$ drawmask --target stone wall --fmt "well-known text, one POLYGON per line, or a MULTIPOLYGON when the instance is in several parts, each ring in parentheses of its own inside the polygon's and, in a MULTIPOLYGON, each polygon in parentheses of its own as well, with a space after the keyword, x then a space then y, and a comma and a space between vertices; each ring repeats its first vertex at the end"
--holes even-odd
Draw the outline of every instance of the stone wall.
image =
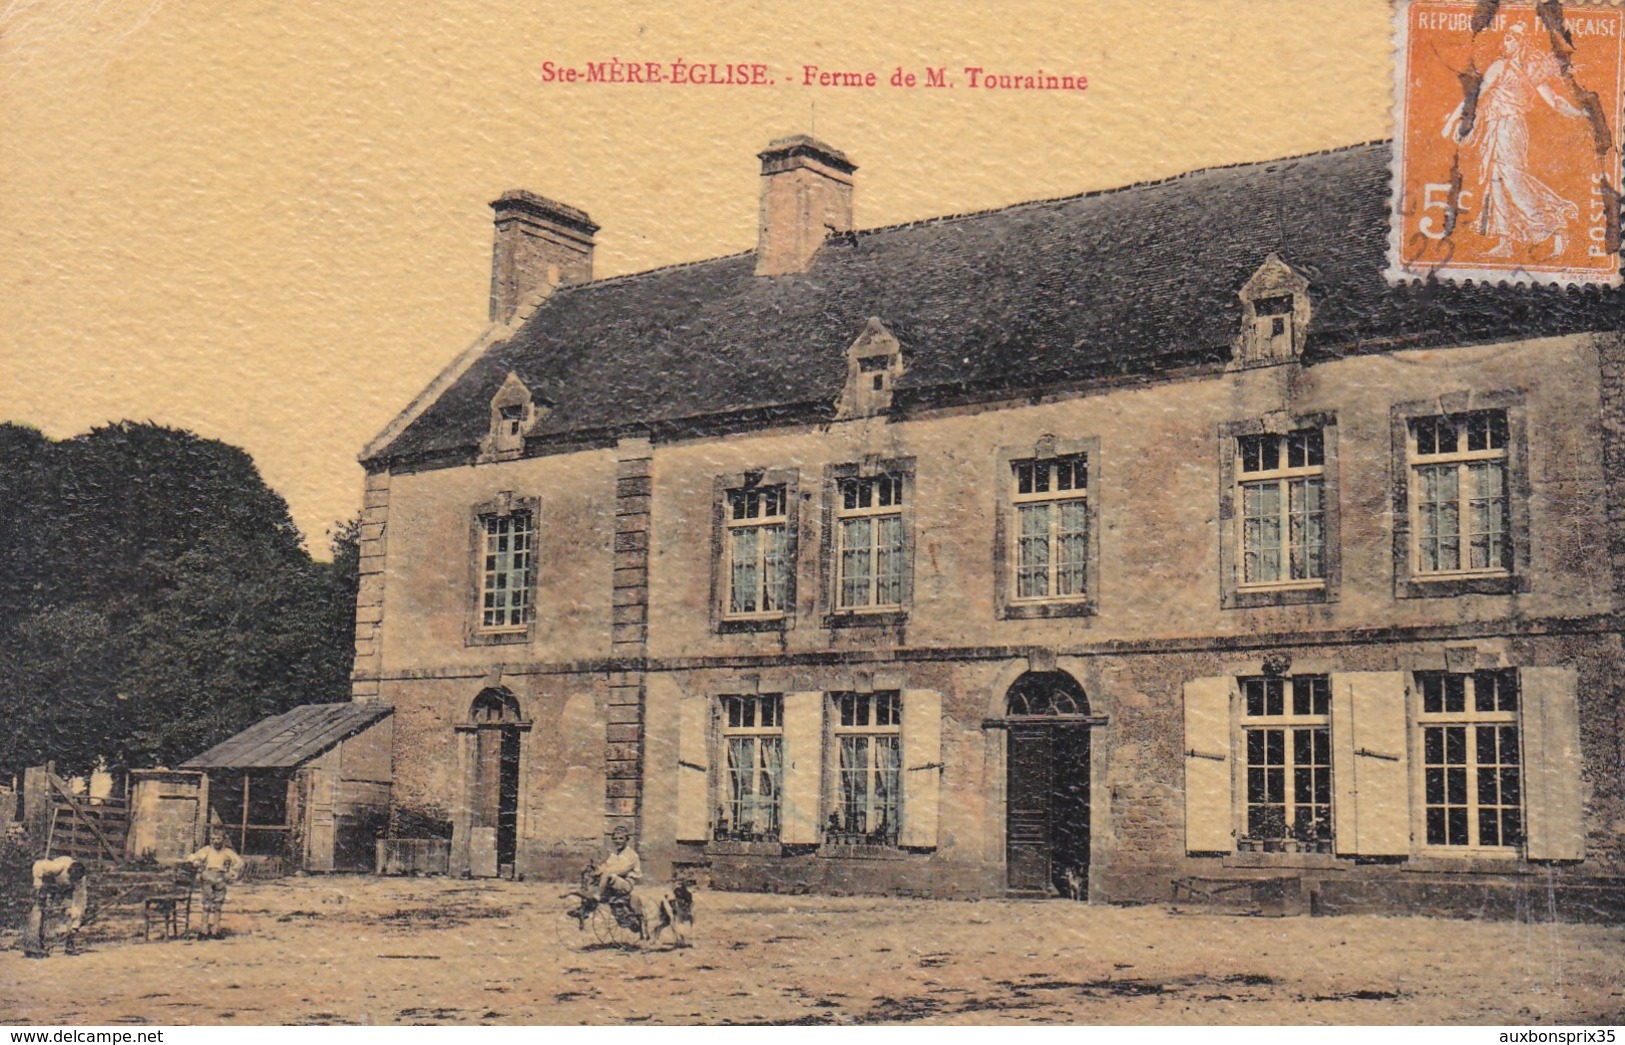
POLYGON ((1193 858, 1185 853, 1183 685, 1192 678, 1260 673, 1265 656, 1290 661, 1292 672, 1397 671, 1444 663, 1446 648, 1472 647, 1513 667, 1577 666, 1587 859, 1570 867, 1503 861, 1495 881, 1596 881, 1621 873, 1625 834, 1621 787, 1620 642, 1613 614, 1625 589, 1625 450, 1625 349, 1616 338, 1576 338, 1374 355, 1229 373, 1216 369, 994 408, 650 444, 642 441, 508 462, 368 478, 356 695, 396 706, 396 807, 449 819, 460 799, 452 731, 484 686, 513 691, 532 721, 519 862, 536 873, 565 874, 598 848, 611 822, 634 823, 653 873, 696 872, 725 887, 991 895, 1004 890, 1006 753, 999 719, 1007 689, 1025 670, 1066 670, 1084 687, 1093 716, 1091 893, 1098 899, 1166 900, 1177 878, 1300 879, 1311 902, 1354 904, 1352 883, 1441 881, 1466 872, 1430 858, 1385 864, 1308 854, 1284 861, 1266 853, 1193 858), (844 852, 835 847, 742 849, 677 841, 678 702, 686 695, 924 689, 942 696, 942 745, 938 845, 905 852, 844 852), (1529 433, 1519 587, 1510 593, 1414 597, 1395 581, 1396 403, 1424 402, 1448 413, 1490 394, 1513 397, 1529 433), (1219 577, 1221 426, 1275 415, 1335 417, 1340 523, 1336 596, 1317 603, 1226 608, 1219 577), (1046 438, 1094 440, 1089 496, 1096 501, 1099 553, 1091 565, 1095 612, 1071 618, 1010 619, 999 610, 997 466, 1001 450, 1042 445, 1046 438), (831 626, 827 470, 871 459, 912 459, 912 595, 905 617, 869 627, 831 626), (794 472, 795 603, 783 626, 735 631, 717 627, 719 475, 794 472), (540 534, 536 624, 525 636, 496 645, 470 641, 470 522, 474 507, 501 495, 535 499, 540 534))

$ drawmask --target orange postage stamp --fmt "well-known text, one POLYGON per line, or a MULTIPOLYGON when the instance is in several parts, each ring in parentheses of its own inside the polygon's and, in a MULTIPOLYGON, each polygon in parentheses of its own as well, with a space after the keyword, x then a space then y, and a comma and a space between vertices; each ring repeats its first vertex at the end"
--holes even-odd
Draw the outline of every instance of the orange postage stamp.
POLYGON ((1564 6, 1554 2, 1479 3, 1448 0, 1411 0, 1397 5, 1393 211, 1388 277, 1395 280, 1426 278, 1556 284, 1618 284, 1620 280, 1620 127, 1625 9, 1611 5, 1564 6))

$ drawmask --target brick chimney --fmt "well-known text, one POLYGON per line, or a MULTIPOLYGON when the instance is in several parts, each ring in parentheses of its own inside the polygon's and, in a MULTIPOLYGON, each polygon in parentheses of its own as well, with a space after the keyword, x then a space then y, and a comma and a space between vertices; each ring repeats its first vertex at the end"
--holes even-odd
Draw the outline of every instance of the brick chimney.
POLYGON ((828 234, 848 232, 853 228, 853 174, 857 168, 843 153, 809 136, 798 135, 774 141, 760 154, 762 182, 758 256, 755 272, 757 276, 773 276, 805 271, 828 234))
POLYGON ((524 190, 510 190, 491 203, 495 227, 490 298, 490 320, 504 323, 530 294, 544 287, 590 282, 595 236, 599 228, 585 212, 524 190))

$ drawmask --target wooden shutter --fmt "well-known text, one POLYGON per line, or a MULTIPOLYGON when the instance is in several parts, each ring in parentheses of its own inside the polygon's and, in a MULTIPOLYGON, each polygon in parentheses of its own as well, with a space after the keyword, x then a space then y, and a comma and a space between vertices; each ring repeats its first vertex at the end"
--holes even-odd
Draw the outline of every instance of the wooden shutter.
POLYGON ((942 750, 941 694, 931 690, 904 690, 902 694, 902 821, 898 845, 917 848, 935 848, 938 844, 940 782, 943 765, 942 750))
POLYGON ((1403 856, 1410 854, 1412 816, 1407 754, 1408 722, 1406 672, 1349 672, 1332 674, 1331 740, 1332 754, 1334 842, 1338 855, 1403 856))
POLYGON ((823 753, 823 718, 824 696, 823 692, 790 692, 783 698, 782 811, 781 841, 787 844, 816 844, 821 840, 820 819, 821 776, 823 753))
POLYGON ((1231 740, 1231 705, 1238 688, 1232 677, 1204 677, 1187 681, 1184 686, 1186 846, 1189 852, 1228 852, 1234 849, 1231 740))
POLYGON ((470 876, 474 877, 493 878, 498 876, 500 870, 497 849, 497 829, 494 825, 487 827, 472 827, 470 833, 470 876))
POLYGON ((710 830, 711 798, 710 773, 711 696, 701 695, 683 695, 679 700, 679 722, 677 784, 677 841, 708 841, 710 830))
POLYGON ((1584 856, 1583 802, 1581 791, 1582 771, 1577 703, 1577 675, 1573 668, 1526 668, 1519 672, 1525 806, 1526 856, 1541 860, 1578 860, 1584 856))

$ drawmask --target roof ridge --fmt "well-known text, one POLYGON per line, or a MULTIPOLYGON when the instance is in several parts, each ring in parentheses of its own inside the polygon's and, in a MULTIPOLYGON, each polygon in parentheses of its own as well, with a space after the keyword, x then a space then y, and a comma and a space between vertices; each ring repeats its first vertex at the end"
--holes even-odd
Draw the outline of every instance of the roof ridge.
POLYGON ((667 264, 630 273, 625 273, 593 280, 585 283, 563 285, 556 290, 555 295, 570 296, 604 286, 623 283, 669 271, 723 262, 754 255, 755 248, 729 254, 667 264))
MULTIPOLYGON (((1386 143, 1391 139, 1377 139, 1286 156, 1214 165, 1180 172, 1163 178, 1151 179, 1054 197, 1026 200, 978 210, 939 215, 857 230, 832 236, 832 242, 848 237, 859 238, 882 233, 992 215, 1032 207, 1043 206, 1164 185, 1205 174, 1256 166, 1266 166, 1356 150, 1386 143)), ((558 288, 558 293, 570 296, 597 288, 621 284, 671 271, 727 261, 755 255, 755 248, 728 254, 673 263, 558 288)))
POLYGON ((1151 179, 1060 196, 1030 200, 972 211, 930 217, 854 231, 848 235, 860 238, 874 234, 992 215, 1033 207, 1069 202, 1169 184, 1202 175, 1248 167, 1263 167, 1367 148, 1388 143, 1392 139, 1378 139, 1262 160, 1250 160, 1191 169, 1161 178, 1151 179))

